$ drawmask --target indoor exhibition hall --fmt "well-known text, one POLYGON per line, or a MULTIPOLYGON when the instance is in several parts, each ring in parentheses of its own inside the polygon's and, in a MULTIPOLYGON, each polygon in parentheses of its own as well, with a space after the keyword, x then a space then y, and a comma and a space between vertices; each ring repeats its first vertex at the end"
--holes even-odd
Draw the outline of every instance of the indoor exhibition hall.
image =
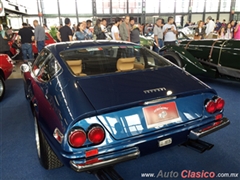
POLYGON ((240 155, 239 151, 240 105, 240 0, 66 0, 0 0, 0 180, 73 180, 77 179, 92 180, 129 180, 162 179, 176 180, 187 179, 203 179, 235 180, 240 179, 240 155))

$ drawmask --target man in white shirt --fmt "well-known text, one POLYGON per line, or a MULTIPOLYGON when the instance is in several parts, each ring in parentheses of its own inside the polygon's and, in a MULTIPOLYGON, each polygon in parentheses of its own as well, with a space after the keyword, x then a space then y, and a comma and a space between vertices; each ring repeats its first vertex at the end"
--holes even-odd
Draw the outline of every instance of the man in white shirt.
POLYGON ((211 16, 210 15, 207 19, 207 23, 205 32, 206 34, 205 40, 206 39, 212 39, 214 30, 215 29, 215 25, 214 21, 213 21, 211 16))
POLYGON ((156 44, 155 45, 153 49, 154 51, 158 53, 159 52, 159 48, 162 48, 164 46, 163 37, 163 29, 162 29, 164 25, 162 23, 162 19, 160 18, 159 17, 156 21, 156 23, 153 30, 154 36, 154 40, 156 44))
POLYGON ((119 35, 119 31, 118 27, 120 23, 121 19, 117 17, 115 20, 115 24, 113 25, 111 29, 111 33, 113 40, 121 40, 120 36, 119 35))
POLYGON ((168 17, 168 23, 166 23, 163 27, 164 43, 164 45, 176 45, 176 36, 177 32, 176 27, 174 24, 174 20, 173 17, 168 17))
POLYGON ((84 31, 86 32, 88 36, 87 35, 88 39, 92 39, 93 37, 93 35, 91 31, 90 30, 91 22, 93 21, 90 20, 86 20, 88 21, 84 21, 82 22, 84 27, 84 31))
POLYGON ((105 32, 106 34, 107 30, 106 28, 107 24, 107 20, 104 18, 103 17, 101 24, 101 30, 105 32))

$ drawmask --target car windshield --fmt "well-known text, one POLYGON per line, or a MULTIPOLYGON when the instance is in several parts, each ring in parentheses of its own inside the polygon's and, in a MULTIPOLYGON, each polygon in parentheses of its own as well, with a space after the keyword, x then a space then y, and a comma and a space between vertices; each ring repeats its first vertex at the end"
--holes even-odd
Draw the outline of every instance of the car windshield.
POLYGON ((131 71, 136 70, 143 70, 148 69, 159 68, 171 65, 167 60, 153 52, 147 49, 140 46, 133 46, 128 46, 95 46, 91 47, 68 50, 60 52, 60 57, 65 61, 72 73, 78 76, 83 76, 96 75, 110 73, 115 73, 131 71))

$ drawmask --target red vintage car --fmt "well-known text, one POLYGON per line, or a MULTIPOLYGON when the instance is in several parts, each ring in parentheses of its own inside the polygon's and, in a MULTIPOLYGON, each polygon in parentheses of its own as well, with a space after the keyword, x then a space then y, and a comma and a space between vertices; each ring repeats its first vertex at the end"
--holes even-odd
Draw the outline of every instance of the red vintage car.
POLYGON ((5 81, 11 74, 13 70, 13 63, 11 59, 8 55, 4 54, 0 54, 0 101, 2 100, 5 92, 5 81))
MULTIPOLYGON (((21 48, 17 45, 18 31, 14 31, 11 37, 11 39, 8 43, 10 47, 10 51, 12 55, 12 59, 22 59, 22 57, 21 48)), ((50 33, 46 31, 45 34, 45 46, 51 44, 56 43, 56 42, 53 37, 49 34, 50 33)), ((32 42, 32 48, 34 55, 34 57, 36 57, 38 53, 37 47, 36 47, 34 42, 32 42)))

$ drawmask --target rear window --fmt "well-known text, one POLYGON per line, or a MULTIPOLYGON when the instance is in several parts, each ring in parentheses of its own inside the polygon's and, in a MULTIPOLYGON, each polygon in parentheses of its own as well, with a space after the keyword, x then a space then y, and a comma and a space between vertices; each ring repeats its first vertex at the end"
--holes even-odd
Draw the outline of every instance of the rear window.
POLYGON ((61 58, 65 61, 72 73, 78 76, 86 76, 103 74, 110 73, 117 73, 130 71, 143 70, 153 68, 159 68, 172 65, 170 63, 160 56, 149 50, 140 46, 104 46, 106 47, 101 47, 81 48, 72 50, 62 51, 60 54, 61 58))

